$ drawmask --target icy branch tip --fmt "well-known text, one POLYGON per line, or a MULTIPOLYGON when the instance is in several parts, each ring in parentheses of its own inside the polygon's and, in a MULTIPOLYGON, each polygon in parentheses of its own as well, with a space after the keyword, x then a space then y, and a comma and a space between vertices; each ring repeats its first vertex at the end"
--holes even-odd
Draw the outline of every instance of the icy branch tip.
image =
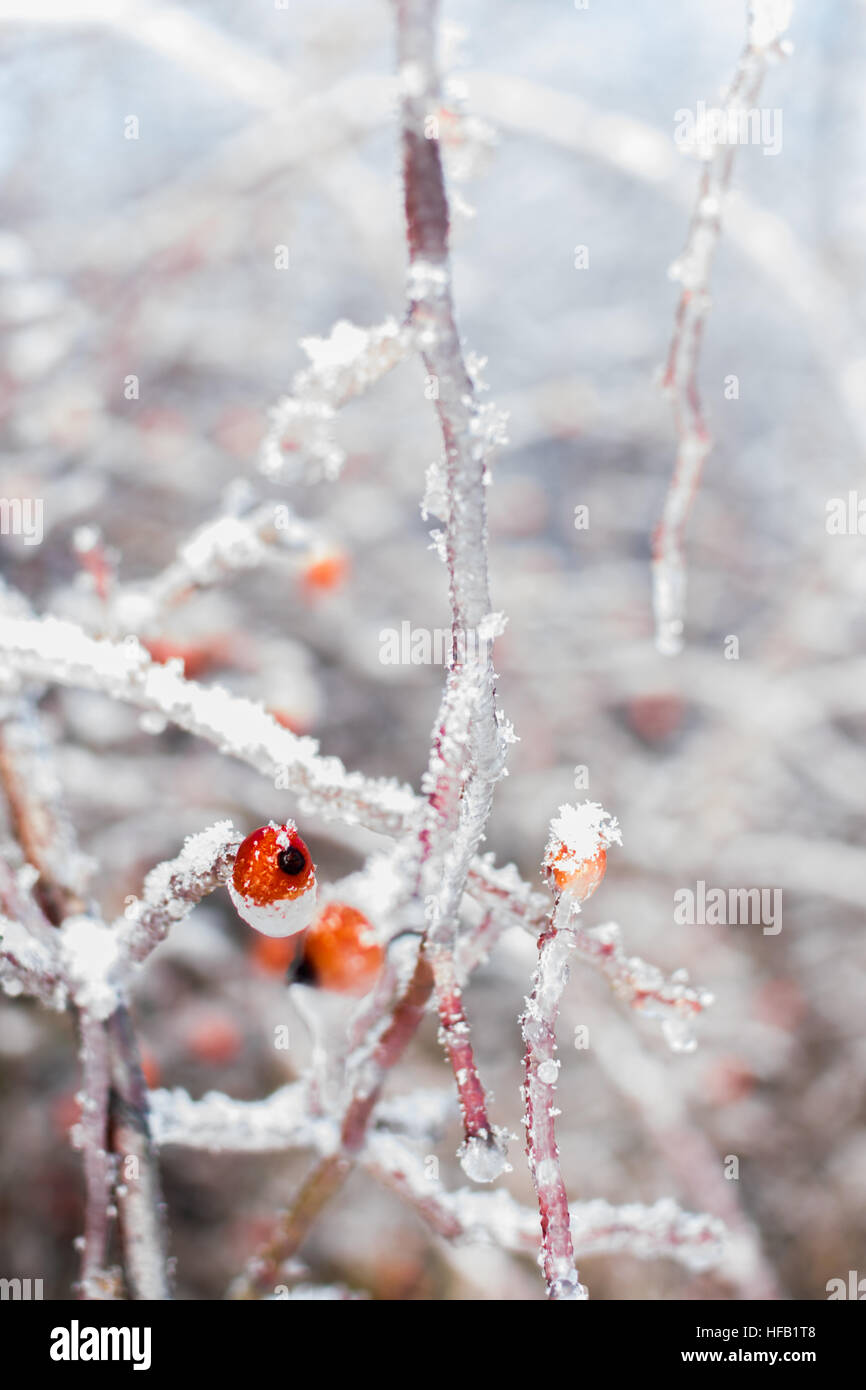
POLYGON ((617 821, 599 803, 585 802, 579 805, 563 805, 551 823, 550 834, 543 861, 543 869, 555 890, 568 893, 577 902, 586 900, 597 888, 605 873, 607 848, 614 843, 621 844, 621 833, 617 821))
POLYGON ((777 45, 781 47, 783 55, 788 51, 783 44, 784 37, 792 19, 793 9, 793 0, 751 0, 749 7, 749 40, 753 47, 762 51, 777 45))

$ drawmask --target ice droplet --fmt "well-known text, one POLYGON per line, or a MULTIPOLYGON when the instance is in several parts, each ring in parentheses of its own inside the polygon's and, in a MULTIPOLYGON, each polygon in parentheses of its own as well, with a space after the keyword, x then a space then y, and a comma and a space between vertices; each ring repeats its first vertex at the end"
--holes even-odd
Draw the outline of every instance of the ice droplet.
POLYGON ((537 1070, 538 1079, 544 1084, 549 1085, 555 1085, 558 1077, 559 1067, 559 1063, 551 1058, 541 1063, 537 1070))
POLYGON ((478 1135, 468 1138, 458 1152, 461 1167, 466 1175, 476 1182, 485 1183, 494 1181, 507 1168, 507 1150, 503 1139, 497 1134, 489 1134, 485 1137, 478 1135))
POLYGON ((577 1271, 573 1270, 570 1274, 557 1278, 552 1285, 550 1291, 550 1298, 562 1301, 588 1301, 589 1293, 587 1287, 579 1282, 577 1271))

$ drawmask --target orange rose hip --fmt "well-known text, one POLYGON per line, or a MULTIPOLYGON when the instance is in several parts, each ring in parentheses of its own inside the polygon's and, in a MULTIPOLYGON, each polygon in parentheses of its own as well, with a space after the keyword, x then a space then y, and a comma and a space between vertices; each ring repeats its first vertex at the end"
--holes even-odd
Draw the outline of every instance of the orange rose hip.
POLYGON ((315 868, 309 850, 293 822, 278 826, 272 822, 249 835, 239 847, 232 876, 226 886, 241 918, 256 930, 269 937, 288 937, 306 929, 313 915, 316 898, 315 868))
POLYGON ((298 976, 299 981, 337 992, 359 995, 366 993, 372 986, 381 971, 384 960, 384 951, 368 919, 355 907, 332 901, 322 908, 312 924, 304 945, 303 961, 298 976))

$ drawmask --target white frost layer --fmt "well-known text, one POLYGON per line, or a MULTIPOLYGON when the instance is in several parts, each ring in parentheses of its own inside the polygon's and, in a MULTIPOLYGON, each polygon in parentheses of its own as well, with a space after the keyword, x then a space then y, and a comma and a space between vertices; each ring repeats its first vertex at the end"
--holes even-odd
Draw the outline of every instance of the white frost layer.
POLYGON ((564 847, 570 860, 576 865, 595 858, 599 851, 614 843, 621 844, 621 832, 617 821, 598 803, 588 801, 577 805, 566 804, 559 807, 559 816, 551 821, 547 853, 549 861, 564 847))
POLYGON ((12 999, 24 993, 34 994, 48 1007, 61 1011, 67 1006, 66 990, 59 976, 58 964, 45 945, 35 939, 22 923, 0 916, 0 988, 12 999))
POLYGON ((246 923, 264 935, 277 938, 290 937, 304 930, 310 923, 314 914, 317 893, 315 881, 301 894, 294 898, 276 900, 269 904, 262 905, 239 893, 230 879, 227 887, 239 914, 246 923))
POLYGON ((332 1120, 310 1114, 310 1095, 303 1081, 283 1086, 267 1097, 257 1101, 239 1101, 217 1092, 209 1092, 201 1100, 194 1100, 182 1089, 153 1091, 150 1095, 151 1117, 155 1140, 159 1146, 178 1145, 214 1152, 266 1152, 309 1147, 324 1155, 334 1152, 339 1144, 339 1126, 332 1120))
POLYGON ((120 955, 118 934, 103 923, 83 915, 66 919, 61 930, 61 957, 76 1003, 94 1019, 106 1020, 119 1004, 119 996, 116 978, 120 955))

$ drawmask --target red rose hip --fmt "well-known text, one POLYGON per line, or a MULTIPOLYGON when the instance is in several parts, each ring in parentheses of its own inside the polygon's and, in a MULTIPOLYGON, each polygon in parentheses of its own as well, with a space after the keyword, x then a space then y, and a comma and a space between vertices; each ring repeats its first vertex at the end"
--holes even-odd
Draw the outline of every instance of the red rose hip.
POLYGON ((293 821, 281 826, 272 823, 253 832, 243 841, 238 851, 232 877, 226 886, 241 918, 256 930, 269 937, 288 937, 306 929, 313 915, 316 898, 315 868, 309 851, 293 821))

